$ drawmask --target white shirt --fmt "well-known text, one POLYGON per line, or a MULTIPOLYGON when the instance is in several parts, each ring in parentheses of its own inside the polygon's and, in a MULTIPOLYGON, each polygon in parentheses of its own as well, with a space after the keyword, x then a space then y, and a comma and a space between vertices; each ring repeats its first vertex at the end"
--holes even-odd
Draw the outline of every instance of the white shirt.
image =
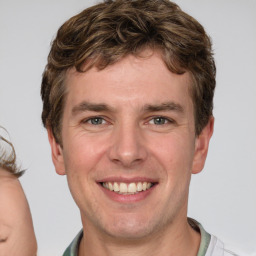
POLYGON ((225 247, 222 241, 221 241, 216 237, 212 235, 211 234, 211 239, 207 250, 205 256, 238 256, 238 255, 234 253, 229 251, 230 250, 225 249, 225 247))

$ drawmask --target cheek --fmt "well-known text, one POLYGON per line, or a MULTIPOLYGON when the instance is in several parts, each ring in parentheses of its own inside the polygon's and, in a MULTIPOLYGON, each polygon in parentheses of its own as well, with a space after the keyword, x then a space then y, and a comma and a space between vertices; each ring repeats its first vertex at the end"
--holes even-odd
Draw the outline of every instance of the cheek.
POLYGON ((100 160, 106 151, 106 147, 107 143, 100 138, 94 137, 90 137, 86 136, 76 136, 70 139, 66 145, 67 151, 64 147, 64 158, 66 170, 68 172, 74 171, 78 173, 81 171, 84 173, 86 173, 96 165, 100 160))
POLYGON ((172 134, 174 135, 163 137, 161 140, 157 139, 157 143, 152 143, 153 147, 151 147, 151 151, 154 156, 157 160, 164 168, 163 169, 168 173, 166 174, 171 174, 177 176, 182 175, 187 172, 190 172, 192 165, 194 153, 194 148, 193 143, 189 137, 185 134, 180 134, 182 135, 176 134, 177 135, 172 134))
POLYGON ((67 179, 71 193, 74 199, 78 205, 84 204, 86 202, 80 202, 80 198, 88 197, 93 198, 94 189, 95 183, 95 177, 97 174, 97 170, 101 164, 105 154, 107 144, 102 142, 101 138, 93 138, 86 136, 76 136, 68 140, 67 139, 63 149, 64 163, 67 176, 67 179))

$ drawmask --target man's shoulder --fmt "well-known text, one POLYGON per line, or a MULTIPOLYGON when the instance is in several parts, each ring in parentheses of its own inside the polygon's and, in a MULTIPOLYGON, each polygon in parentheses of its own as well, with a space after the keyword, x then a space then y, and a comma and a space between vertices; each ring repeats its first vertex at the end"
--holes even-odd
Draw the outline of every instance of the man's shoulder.
POLYGON ((193 219, 189 218, 188 217, 188 221, 191 227, 199 232, 200 232, 201 238, 200 247, 197 256, 242 256, 235 253, 228 249, 224 243, 214 235, 208 233, 200 223, 193 219))
POLYGON ((213 235, 211 235, 211 239, 210 243, 208 247, 207 254, 206 252, 205 256, 239 256, 239 255, 235 253, 228 249, 222 241, 215 236, 213 235))

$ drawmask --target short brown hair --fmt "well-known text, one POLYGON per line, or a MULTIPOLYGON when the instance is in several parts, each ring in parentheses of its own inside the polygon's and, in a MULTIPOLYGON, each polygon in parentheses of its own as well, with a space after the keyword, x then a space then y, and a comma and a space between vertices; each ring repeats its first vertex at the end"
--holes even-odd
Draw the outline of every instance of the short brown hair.
MULTIPOLYGON (((25 172, 23 171, 21 171, 16 162, 16 155, 15 150, 11 142, 6 139, 2 136, 0 134, 0 168, 1 168, 9 172, 14 175, 14 176, 19 177, 25 172), (7 153, 7 150, 10 151, 10 153, 7 153), (4 147, 3 144, 6 144, 4 147), (7 144, 7 149, 6 147, 7 144), (8 149, 9 146, 9 150, 8 149)), ((1 128, 4 130, 6 130, 2 127, 0 127, 1 128)))
POLYGON ((93 66, 102 69, 118 61, 129 54, 138 56, 145 47, 154 50, 160 50, 163 60, 170 71, 178 74, 182 74, 187 71, 191 74, 193 83, 191 92, 194 106, 195 124, 195 131, 198 136, 208 122, 212 114, 216 71, 211 46, 211 41, 204 29, 196 20, 181 10, 176 4, 166 0, 108 0, 84 10, 64 23, 59 29, 56 37, 52 44, 42 81, 41 94, 43 102, 42 119, 44 126, 51 129, 57 142, 61 144, 61 124, 66 93, 65 82, 65 76, 68 70, 75 67, 78 72, 85 72, 93 66))

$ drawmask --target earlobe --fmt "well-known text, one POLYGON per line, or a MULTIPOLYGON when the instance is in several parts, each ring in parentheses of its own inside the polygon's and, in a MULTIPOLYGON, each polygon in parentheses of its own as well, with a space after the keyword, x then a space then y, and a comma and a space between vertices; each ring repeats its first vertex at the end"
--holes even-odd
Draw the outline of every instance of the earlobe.
POLYGON ((65 175, 65 168, 63 156, 63 151, 59 143, 57 143, 55 138, 53 135, 52 130, 48 128, 47 130, 49 143, 50 143, 51 149, 52 160, 56 170, 57 174, 61 175, 65 175))
POLYGON ((204 128, 200 134, 196 139, 195 146, 195 152, 193 161, 192 172, 194 174, 201 172, 204 166, 208 151, 209 145, 210 140, 213 133, 214 125, 214 117, 211 117, 208 123, 204 128))

